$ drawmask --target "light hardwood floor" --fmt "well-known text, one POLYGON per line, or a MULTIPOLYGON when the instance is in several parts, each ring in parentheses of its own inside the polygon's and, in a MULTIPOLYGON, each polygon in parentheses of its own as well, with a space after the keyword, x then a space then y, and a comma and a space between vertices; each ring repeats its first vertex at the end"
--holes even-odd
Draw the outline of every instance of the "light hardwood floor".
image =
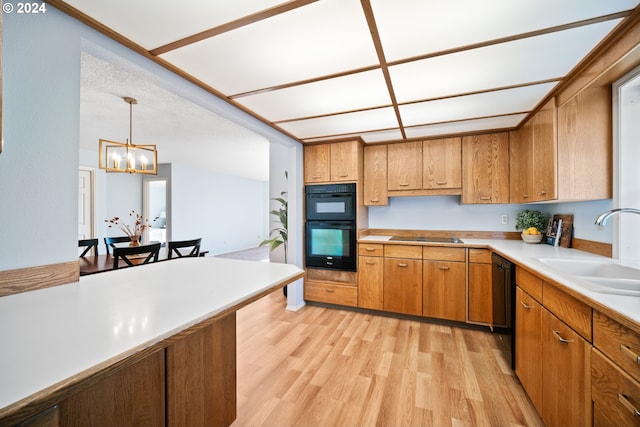
POLYGON ((505 344, 500 335, 487 332, 308 305, 298 312, 285 311, 286 301, 279 290, 237 312, 237 348, 238 416, 232 427, 264 426, 275 427, 299 426, 348 427, 387 426, 391 427, 410 426, 458 427, 467 426, 543 426, 541 421, 510 367, 505 344))

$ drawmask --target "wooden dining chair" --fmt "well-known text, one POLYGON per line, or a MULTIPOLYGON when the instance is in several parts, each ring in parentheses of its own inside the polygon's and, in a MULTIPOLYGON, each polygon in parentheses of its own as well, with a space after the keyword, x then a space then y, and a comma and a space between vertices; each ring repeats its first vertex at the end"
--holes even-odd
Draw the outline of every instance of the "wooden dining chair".
POLYGON ((172 259, 174 254, 178 257, 198 257, 200 252, 201 238, 196 239, 179 241, 168 241, 168 259, 172 259), (188 248, 192 248, 188 251, 187 253, 188 248))
POLYGON ((120 259, 125 262, 128 266, 132 266, 146 264, 159 261, 158 260, 161 243, 158 242, 146 245, 121 247, 113 247, 113 270, 118 269, 120 259))
POLYGON ((131 242, 131 239, 127 236, 121 236, 119 237, 105 237, 104 240, 107 255, 111 254, 110 249, 116 248, 115 247, 115 243, 120 243, 131 242))
POLYGON ((80 248, 84 248, 83 252, 79 255, 79 257, 83 257, 93 249, 93 255, 98 256, 98 242, 99 242, 97 238, 93 238, 95 239, 79 239, 78 242, 78 247, 80 248))

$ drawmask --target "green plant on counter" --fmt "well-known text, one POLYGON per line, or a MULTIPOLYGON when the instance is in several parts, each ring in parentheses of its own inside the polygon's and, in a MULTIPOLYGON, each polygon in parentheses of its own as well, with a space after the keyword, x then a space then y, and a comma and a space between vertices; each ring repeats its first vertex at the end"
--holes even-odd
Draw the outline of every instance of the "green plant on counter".
MULTIPOLYGON (((281 197, 274 198, 270 199, 276 201, 281 205, 277 210, 271 210, 269 213, 278 219, 273 223, 279 224, 276 228, 272 229, 270 233, 271 238, 261 242, 259 246, 269 245, 271 251, 273 251, 282 245, 284 250, 284 260, 287 264, 287 253, 288 231, 288 202, 286 198, 287 194, 287 190, 280 193, 281 197)), ((288 181, 288 171, 285 171, 285 177, 288 181)))
POLYGON ((516 222, 515 226, 516 230, 525 230, 531 227, 536 227, 543 234, 546 230, 548 222, 548 217, 543 213, 539 211, 533 210, 525 210, 517 214, 516 218, 516 222))

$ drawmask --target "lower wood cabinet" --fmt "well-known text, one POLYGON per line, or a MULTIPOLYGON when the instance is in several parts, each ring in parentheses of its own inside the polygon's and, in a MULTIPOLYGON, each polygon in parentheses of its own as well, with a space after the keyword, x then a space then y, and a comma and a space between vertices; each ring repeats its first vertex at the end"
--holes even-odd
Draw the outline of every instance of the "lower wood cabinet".
POLYGON ((422 315, 422 260, 402 258, 384 258, 384 272, 383 309, 387 311, 405 314, 416 315, 422 315))
POLYGON ((542 390, 542 418, 546 427, 577 426, 592 426, 591 389, 591 345, 563 322, 547 310, 543 308, 542 317, 542 390))
POLYGON ((542 323, 542 305, 518 286, 516 290, 515 307, 515 347, 515 372, 537 411, 542 414, 542 352, 541 339, 542 323))
POLYGON ((424 246, 423 251, 423 315, 435 318, 464 322, 466 318, 466 248, 450 248, 430 247, 424 246))
POLYGON ((379 310, 383 310, 383 293, 384 263, 382 257, 364 256, 360 256, 358 264, 359 265, 358 288, 358 307, 379 310))

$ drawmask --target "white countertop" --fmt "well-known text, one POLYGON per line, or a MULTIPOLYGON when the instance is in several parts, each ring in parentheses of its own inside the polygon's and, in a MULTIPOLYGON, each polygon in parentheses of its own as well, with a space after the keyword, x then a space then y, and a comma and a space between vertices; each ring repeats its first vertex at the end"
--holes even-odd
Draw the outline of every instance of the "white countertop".
POLYGON ((207 257, 179 259, 81 277, 79 282, 2 297, 0 303, 0 410, 58 383, 104 363, 121 359, 215 315, 237 306, 277 285, 291 281, 301 274, 302 270, 292 265, 207 257))
MULTIPOLYGON (((618 295, 596 292, 588 289, 580 279, 552 268, 542 263, 538 258, 567 258, 600 261, 604 260, 635 268, 640 270, 640 262, 612 260, 609 258, 569 248, 555 247, 544 244, 528 244, 520 240, 478 239, 462 238, 463 243, 461 246, 470 247, 486 247, 518 264, 529 268, 542 274, 566 287, 571 289, 593 301, 619 313, 640 325, 640 297, 618 295)), ((391 236, 381 235, 370 235, 359 239, 365 241, 384 243, 388 243, 391 236)), ((417 244, 426 245, 453 246, 450 244, 445 244, 420 242, 417 244)), ((416 244, 416 242, 393 241, 394 244, 416 244)))

